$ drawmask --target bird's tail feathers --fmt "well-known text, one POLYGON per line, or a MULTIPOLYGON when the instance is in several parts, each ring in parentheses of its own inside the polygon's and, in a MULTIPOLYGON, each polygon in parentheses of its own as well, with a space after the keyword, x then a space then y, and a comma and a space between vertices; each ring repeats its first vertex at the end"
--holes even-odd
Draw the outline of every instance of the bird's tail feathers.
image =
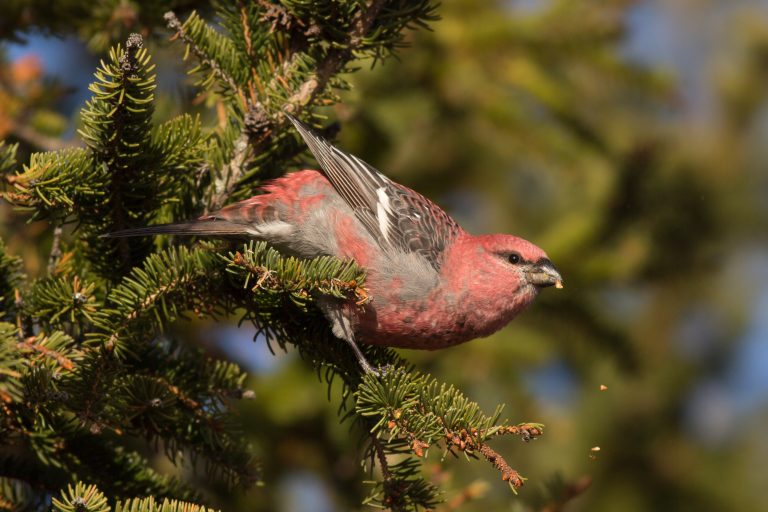
POLYGON ((193 221, 120 230, 102 235, 105 238, 118 238, 127 237, 148 236, 164 234, 182 235, 193 236, 191 235, 224 236, 247 236, 247 231, 245 226, 227 221, 218 219, 214 220, 193 221))

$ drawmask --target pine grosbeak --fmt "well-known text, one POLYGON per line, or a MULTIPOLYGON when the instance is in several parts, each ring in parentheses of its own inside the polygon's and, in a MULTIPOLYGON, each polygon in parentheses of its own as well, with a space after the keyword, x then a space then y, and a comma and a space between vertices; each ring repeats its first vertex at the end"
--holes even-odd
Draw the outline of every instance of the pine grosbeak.
POLYGON ((372 371, 355 342, 405 348, 435 350, 489 335, 505 325, 533 301, 540 288, 550 286, 562 287, 562 278, 543 250, 526 240, 507 234, 473 235, 466 232, 442 209, 420 194, 391 180, 360 159, 336 148, 287 113, 323 170, 298 170, 263 186, 264 193, 187 222, 118 231, 107 236, 131 236, 155 234, 234 236, 264 240, 284 253, 306 258, 327 255, 353 259, 367 272, 366 287, 373 300, 364 306, 325 297, 319 303, 336 336, 350 343, 365 371, 372 371))

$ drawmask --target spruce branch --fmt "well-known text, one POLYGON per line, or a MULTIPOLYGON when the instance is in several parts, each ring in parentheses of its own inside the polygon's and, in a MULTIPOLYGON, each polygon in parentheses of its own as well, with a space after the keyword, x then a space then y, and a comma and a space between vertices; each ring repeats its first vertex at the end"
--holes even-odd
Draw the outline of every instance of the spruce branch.
POLYGON ((214 181, 213 187, 213 193, 204 213, 217 210, 224 206, 226 200, 230 197, 238 182, 245 172, 244 166, 251 149, 247 132, 244 128, 234 143, 232 156, 229 162, 218 174, 214 181))
MULTIPOLYGON (((0 322, 0 406, 7 410, 8 404, 18 400, 23 396, 21 380, 25 362, 25 358, 18 352, 19 335, 15 325, 5 322, 0 322)), ((0 431, 4 427, 9 427, 5 421, 0 420, 0 431)), ((10 420, 11 415, 7 414, 2 417, 10 420)))
POLYGON ((100 491, 96 485, 86 485, 82 482, 77 482, 73 488, 71 484, 56 497, 52 499, 54 512, 221 512, 215 509, 191 503, 168 498, 158 499, 153 496, 132 498, 118 501, 114 508, 111 507, 104 493, 100 491))
MULTIPOLYGON (((131 126, 132 117, 129 104, 119 102, 114 107, 114 133, 110 134, 112 138, 111 143, 106 145, 108 152, 107 162, 113 161, 117 167, 112 174, 113 178, 110 182, 110 198, 113 203, 112 213, 113 217, 113 229, 123 229, 129 226, 129 219, 123 199, 123 194, 126 187, 126 180, 131 178, 125 174, 124 169, 130 164, 122 160, 134 160, 135 154, 121 152, 121 146, 129 151, 138 147, 146 141, 147 132, 141 133, 135 131, 136 125, 131 126)), ((140 56, 136 54, 143 48, 142 38, 137 34, 132 34, 126 42, 126 50, 118 59, 118 63, 121 74, 120 83, 125 89, 129 89, 130 82, 135 79, 144 78, 139 76, 140 68, 147 64, 140 61, 140 56)), ((118 253, 123 261, 129 261, 131 253, 129 240, 122 239, 115 242, 118 247, 118 253)), ((152 105, 152 96, 141 97, 137 95, 135 103, 152 105)), ((149 114, 143 121, 148 124, 151 113, 151 108, 149 114)))
POLYGON ((46 366, 52 365, 55 373, 59 373, 60 371, 71 372, 75 367, 75 358, 80 359, 83 353, 74 348, 73 340, 65 334, 60 332, 54 332, 50 336, 42 335, 27 338, 18 344, 17 348, 25 357, 30 365, 34 366, 38 364, 50 363, 46 366))
POLYGON ((117 504, 114 512, 221 512, 217 509, 210 508, 192 503, 175 500, 170 500, 166 498, 161 501, 157 500, 152 496, 147 498, 134 498, 117 504))
MULTIPOLYGON (((368 32, 384 0, 372 0, 357 12, 352 23, 353 28, 347 38, 347 47, 343 50, 334 49, 330 50, 324 60, 320 62, 314 74, 300 84, 280 108, 284 109, 291 113, 298 113, 300 108, 313 103, 315 99, 325 88, 333 76, 338 73, 352 57, 354 51, 358 48, 363 37, 368 32)), ((261 150, 270 134, 270 116, 262 102, 255 101, 248 106, 243 131, 235 142, 233 156, 220 178, 216 182, 214 195, 210 204, 211 209, 220 208, 231 194, 245 171, 244 163, 248 149, 247 142, 255 142, 253 150, 256 154, 261 150)), ((273 91, 288 84, 296 64, 300 56, 299 52, 292 52, 285 59, 283 64, 267 85, 266 91, 273 91)), ((288 23, 289 16, 285 10, 275 10, 274 6, 265 6, 264 18, 276 18, 283 23, 288 23)))
POLYGON ((284 107, 289 113, 298 114, 302 107, 312 104, 317 96, 322 92, 329 82, 351 59, 370 29, 386 0, 369 0, 357 11, 352 20, 351 29, 346 38, 346 44, 339 48, 331 49, 317 67, 315 73, 302 83, 288 99, 284 107))
POLYGON ((61 240, 63 229, 61 225, 57 225, 54 229, 51 248, 48 261, 47 269, 48 275, 53 275, 57 264, 61 256, 61 240))
POLYGON ((163 326, 173 321, 185 311, 197 308, 206 311, 204 305, 207 288, 205 284, 216 275, 212 265, 215 259, 211 252, 201 249, 190 250, 181 246, 151 255, 144 263, 143 268, 136 268, 117 286, 112 289, 106 300, 107 308, 102 309, 94 316, 94 321, 100 332, 91 333, 90 338, 119 356, 126 350, 130 339, 151 339, 155 333, 162 332, 163 326))
MULTIPOLYGON (((204 22, 198 17, 196 13, 192 13, 185 23, 181 22, 173 11, 168 11, 163 16, 168 28, 174 32, 174 37, 183 41, 203 66, 209 67, 214 76, 228 87, 231 94, 243 97, 241 89, 229 71, 224 70, 220 62, 209 52, 210 48, 203 48, 198 41, 203 37, 211 38, 216 42, 209 45, 212 49, 218 46, 228 46, 227 40, 222 38, 215 38, 211 30, 204 30, 204 22), (192 37, 189 30, 190 27, 197 33, 205 31, 205 36, 192 37)), ((235 54, 234 49, 230 49, 230 56, 235 54)))
POLYGON ((8 254, 5 244, 0 238, 0 320, 7 322, 14 322, 20 306, 19 302, 21 298, 18 289, 22 285, 25 276, 22 271, 22 260, 18 257, 8 254))
MULTIPOLYGON (((278 110, 284 110, 297 115, 301 109, 311 106, 362 47, 386 1, 382 0, 371 0, 358 8, 351 19, 350 28, 342 43, 331 47, 309 75, 296 85, 294 75, 305 62, 306 57, 301 50, 306 47, 307 42, 295 43, 287 49, 287 53, 277 53, 282 63, 275 65, 269 52, 264 55, 270 62, 272 77, 267 85, 263 86, 257 72, 253 72, 247 86, 248 94, 244 93, 232 77, 226 74, 216 59, 199 47, 184 30, 185 25, 197 27, 202 23, 192 15, 183 26, 173 12, 166 13, 167 24, 187 45, 203 64, 212 70, 213 74, 235 91, 244 109, 242 129, 232 145, 231 157, 218 173, 213 184, 213 190, 206 211, 221 208, 247 173, 251 156, 260 154, 269 146, 275 130, 285 126, 285 119, 274 120, 273 113, 278 110)), ((292 18, 287 10, 261 1, 260 5, 264 11, 261 19, 271 19, 273 23, 292 24, 292 18)), ((255 59, 246 10, 241 7, 239 13, 246 52, 251 60, 255 59)), ((308 34, 314 34, 320 30, 308 30, 308 34)), ((295 17, 297 24, 303 24, 299 19, 295 17)))
POLYGON ((152 147, 155 79, 154 68, 149 53, 138 34, 133 34, 127 39, 125 48, 119 45, 111 50, 107 61, 102 61, 89 90, 94 94, 82 111, 83 128, 78 131, 88 148, 84 157, 91 161, 87 167, 94 176, 90 181, 74 183, 84 189, 80 195, 56 194, 56 198, 73 204, 68 213, 74 213, 80 223, 80 235, 85 255, 99 274, 115 282, 151 250, 151 240, 106 239, 100 236, 108 232, 129 227, 137 223, 148 223, 168 192, 157 186, 168 179, 161 164, 164 160, 162 153, 149 151, 152 147))
POLYGON ((360 305, 366 304, 370 298, 362 285, 364 278, 361 270, 351 261, 341 262, 331 257, 320 257, 309 261, 305 261, 290 257, 286 258, 282 257, 264 242, 248 244, 243 252, 237 251, 226 258, 231 270, 239 268, 245 270, 243 287, 249 287, 252 281, 251 290, 278 290, 291 293, 298 299, 319 293, 340 298, 352 298, 360 305), (331 275, 335 277, 325 277, 331 275))
POLYGON ((394 453, 409 452, 420 458, 424 457, 431 445, 442 444, 446 453, 456 454, 454 450, 459 451, 470 457, 475 457, 479 453, 500 472, 503 480, 509 482, 514 491, 524 484, 524 479, 495 451, 487 443, 491 438, 503 435, 519 435, 525 442, 542 435, 543 425, 528 423, 516 425, 499 424, 500 406, 491 417, 483 414, 476 403, 470 401, 454 388, 440 385, 432 378, 412 372, 395 369, 384 374, 381 379, 366 377, 355 393, 357 414, 372 420, 371 434, 392 444, 390 451, 394 453))
POLYGON ((293 29, 294 22, 300 26, 304 26, 304 23, 290 14, 286 8, 276 3, 266 0, 258 0, 259 6, 263 9, 263 13, 261 19, 270 22, 270 32, 272 33, 279 29, 289 32, 293 29))
POLYGON ((0 140, 0 176, 4 176, 14 171, 17 165, 16 154, 18 147, 18 143, 14 144, 7 144, 4 140, 0 140))
MULTIPOLYGON (((375 460, 377 460, 385 482, 391 481, 393 477, 391 470, 390 470, 384 446, 380 439, 374 435, 370 435, 369 437, 375 452, 375 460)), ((371 464, 373 465, 374 459, 372 458, 371 464)))
POLYGON ((92 154, 84 148, 71 148, 55 152, 33 153, 28 164, 21 173, 4 175, 5 182, 13 188, 13 192, 6 190, 2 195, 11 203, 31 211, 33 220, 52 218, 63 219, 79 210, 87 210, 95 203, 100 201, 106 196, 107 180, 102 167, 96 165, 92 154))
POLYGON ((65 492, 58 498, 54 497, 52 501, 54 508, 57 512, 110 512, 111 508, 105 495, 94 485, 85 486, 82 482, 78 482, 73 488, 70 484, 65 492))

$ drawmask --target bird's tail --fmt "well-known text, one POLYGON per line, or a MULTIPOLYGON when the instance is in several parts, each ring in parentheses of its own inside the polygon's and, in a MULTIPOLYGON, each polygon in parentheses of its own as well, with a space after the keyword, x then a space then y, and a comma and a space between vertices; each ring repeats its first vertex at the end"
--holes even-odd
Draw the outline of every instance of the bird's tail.
POLYGON ((193 235, 222 236, 247 236, 248 233, 245 226, 224 220, 217 219, 215 220, 202 220, 160 225, 126 229, 113 232, 102 235, 103 238, 115 238, 158 235, 163 234, 185 235, 189 236, 193 235))

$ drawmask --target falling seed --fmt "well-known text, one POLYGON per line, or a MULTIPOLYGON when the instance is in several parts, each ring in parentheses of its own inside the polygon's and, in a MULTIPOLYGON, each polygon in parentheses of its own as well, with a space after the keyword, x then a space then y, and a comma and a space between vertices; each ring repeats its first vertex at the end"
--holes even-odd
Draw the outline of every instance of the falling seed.
POLYGON ((602 449, 598 446, 595 446, 590 449, 591 452, 598 452, 602 449))
POLYGON ((599 390, 601 391, 605 391, 609 388, 605 385, 601 384, 599 387, 599 390))

